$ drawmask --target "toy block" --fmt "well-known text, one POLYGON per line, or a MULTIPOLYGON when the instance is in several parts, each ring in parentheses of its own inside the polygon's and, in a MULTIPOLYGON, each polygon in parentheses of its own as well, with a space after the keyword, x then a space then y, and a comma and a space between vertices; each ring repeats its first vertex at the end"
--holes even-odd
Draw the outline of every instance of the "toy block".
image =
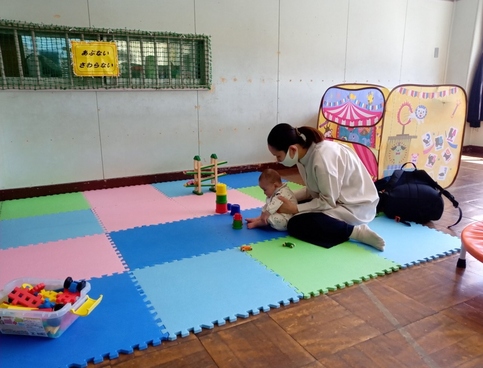
POLYGON ((49 298, 45 298, 42 304, 39 305, 39 309, 48 309, 53 310, 55 303, 51 302, 49 298))
POLYGON ((227 188, 226 184, 220 183, 216 185, 216 194, 220 196, 222 195, 226 195, 227 193, 227 188))
POLYGON ((66 289, 64 292, 62 292, 57 295, 56 302, 58 304, 65 304, 69 303, 74 304, 77 299, 78 299, 79 295, 79 293, 73 293, 66 289))
POLYGON ((229 206, 230 208, 229 207, 230 213, 230 215, 233 216, 237 213, 240 213, 240 205, 238 204, 233 204, 229 206))
POLYGON ((51 300, 56 300, 58 292, 50 290, 45 290, 45 289, 40 291, 40 295, 41 295, 43 299, 47 299, 47 298, 51 300))
POLYGON ((228 212, 226 204, 222 204, 216 203, 215 212, 218 214, 223 214, 228 212))
POLYGON ((38 308, 33 308, 21 306, 14 306, 9 304, 5 302, 3 302, 0 306, 1 309, 7 309, 25 311, 38 310, 38 308))
POLYGON ((29 289, 16 287, 8 296, 11 305, 20 305, 26 307, 37 308, 42 302, 42 297, 38 295, 34 295, 30 293, 29 289))
POLYGON ((233 226, 232 224, 233 229, 242 229, 243 225, 243 221, 242 216, 240 213, 236 213, 233 217, 233 226))
POLYGON ((34 294, 38 294, 40 291, 45 289, 45 285, 44 283, 40 283, 38 284, 34 287, 30 289, 29 288, 30 293, 34 294))

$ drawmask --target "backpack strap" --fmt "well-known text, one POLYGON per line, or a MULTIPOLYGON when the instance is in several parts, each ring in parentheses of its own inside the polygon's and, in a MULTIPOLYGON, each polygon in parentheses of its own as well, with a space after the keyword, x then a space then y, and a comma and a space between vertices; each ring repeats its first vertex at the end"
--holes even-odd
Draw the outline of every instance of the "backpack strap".
POLYGON ((459 217, 457 221, 454 224, 450 225, 447 227, 448 229, 456 225, 461 221, 462 217, 462 211, 460 207, 459 208, 459 204, 451 193, 450 193, 445 189, 435 182, 436 186, 436 187, 445 197, 449 199, 455 208, 458 209, 459 213, 459 217))
POLYGON ((435 189, 439 190, 439 192, 445 196, 459 212, 459 217, 457 221, 453 224, 448 226, 447 228, 451 228, 451 227, 456 225, 461 221, 462 217, 462 211, 460 207, 459 208, 459 204, 451 193, 442 187, 433 179, 429 176, 426 171, 422 170, 418 170, 418 174, 420 177, 424 177, 424 180, 428 181, 428 184, 432 185, 435 189))
POLYGON ((398 169, 393 172, 384 189, 385 191, 389 191, 393 189, 396 185, 398 182, 404 171, 403 169, 398 169))
MULTIPOLYGON (((407 164, 403 164, 400 169, 394 171, 389 179, 386 183, 383 190, 380 192, 391 191, 396 186, 399 181, 399 180, 404 172, 403 167, 407 164)), ((395 221, 406 225, 407 226, 411 227, 411 224, 398 216, 397 215, 394 219, 395 221)))
POLYGON ((412 162, 407 162, 403 164, 400 169, 403 169, 406 165, 411 164, 413 166, 414 170, 418 170, 417 169, 416 165, 412 162))
POLYGON ((391 190, 395 187, 398 182, 404 171, 411 171, 409 170, 404 170, 404 167, 408 164, 414 165, 413 166, 415 171, 417 171, 417 168, 415 164, 411 162, 407 162, 402 165, 400 169, 394 171, 386 185, 385 189, 390 190, 391 190))

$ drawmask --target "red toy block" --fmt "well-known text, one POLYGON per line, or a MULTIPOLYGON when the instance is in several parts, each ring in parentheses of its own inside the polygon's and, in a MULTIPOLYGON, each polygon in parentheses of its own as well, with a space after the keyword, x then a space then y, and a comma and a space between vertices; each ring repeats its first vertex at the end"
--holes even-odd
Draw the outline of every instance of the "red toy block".
POLYGON ((74 304, 75 302, 78 298, 80 294, 81 293, 73 293, 69 291, 66 289, 64 289, 64 292, 61 292, 57 294, 56 303, 59 304, 65 304, 69 303, 74 304))
POLYGON ((33 308, 37 308, 42 302, 42 297, 39 295, 33 295, 29 289, 16 287, 8 296, 11 305, 18 305, 33 308))
POLYGON ((35 294, 39 293, 41 290, 45 289, 45 285, 44 283, 40 283, 38 284, 34 287, 30 289, 29 290, 30 293, 35 294))
POLYGON ((222 204, 216 203, 216 207, 215 212, 218 214, 223 214, 228 212, 227 205, 226 203, 222 204))
POLYGON ((243 221, 242 216, 240 213, 235 213, 235 215, 233 217, 233 229, 242 229, 243 225, 243 221))

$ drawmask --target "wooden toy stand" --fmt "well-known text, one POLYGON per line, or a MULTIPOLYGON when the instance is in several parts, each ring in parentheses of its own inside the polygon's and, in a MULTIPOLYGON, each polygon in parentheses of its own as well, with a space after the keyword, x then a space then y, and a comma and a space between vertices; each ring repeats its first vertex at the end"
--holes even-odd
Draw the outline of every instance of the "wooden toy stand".
POLYGON ((202 166, 200 157, 198 155, 194 157, 194 171, 185 171, 184 174, 189 175, 193 175, 193 179, 184 184, 185 187, 193 187, 193 193, 199 195, 203 195, 202 188, 204 186, 208 186, 210 191, 216 192, 216 186, 218 183, 218 178, 221 176, 226 175, 226 173, 218 173, 218 167, 227 163, 227 161, 219 162, 216 154, 212 154, 210 157, 210 164, 202 166), (205 184, 202 183, 208 180, 212 182, 205 184))

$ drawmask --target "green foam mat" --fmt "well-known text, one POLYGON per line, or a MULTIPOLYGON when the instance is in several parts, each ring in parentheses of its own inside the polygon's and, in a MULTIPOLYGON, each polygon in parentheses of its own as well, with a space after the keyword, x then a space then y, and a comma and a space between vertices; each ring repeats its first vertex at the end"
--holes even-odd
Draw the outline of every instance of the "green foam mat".
POLYGON ((266 198, 266 197, 261 189, 257 186, 250 186, 252 187, 237 188, 238 191, 250 196, 261 201, 265 202, 266 198))
POLYGON ((248 253, 254 258, 279 275, 287 281, 307 298, 348 286, 398 270, 399 266, 394 262, 381 257, 374 253, 352 242, 346 242, 334 247, 327 249, 289 237, 285 237, 250 245, 254 248, 248 253), (292 248, 283 246, 283 242, 291 242, 296 245, 292 248))
MULTIPOLYGON (((239 188, 237 190, 241 192, 259 200, 264 201, 266 200, 266 197, 262 190, 259 186, 253 186, 249 187, 239 188)), ((287 182, 288 187, 293 191, 295 191, 301 188, 303 188, 303 186, 296 183, 291 182, 287 182)))
POLYGON ((287 182, 287 186, 293 191, 296 191, 302 188, 304 188, 304 186, 293 182, 287 182))
POLYGON ((90 205, 82 193, 69 193, 63 194, 46 196, 31 198, 12 200, 5 201, 1 203, 0 220, 6 220, 51 214, 90 209, 90 205))

